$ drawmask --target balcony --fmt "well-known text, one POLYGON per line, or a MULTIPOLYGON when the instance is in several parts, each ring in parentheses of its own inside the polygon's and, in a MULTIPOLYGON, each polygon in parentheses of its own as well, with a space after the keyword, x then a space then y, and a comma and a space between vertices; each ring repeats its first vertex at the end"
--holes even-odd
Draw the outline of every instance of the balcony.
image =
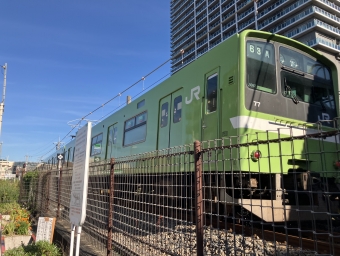
POLYGON ((222 31, 224 31, 228 29, 235 24, 235 19, 233 19, 233 20, 222 26, 222 31))
POLYGON ((209 22, 210 22, 215 19, 215 18, 220 16, 220 12, 218 12, 213 15, 209 17, 209 22))
POLYGON ((251 13, 254 13, 254 7, 252 7, 250 8, 244 12, 238 15, 238 21, 240 21, 251 13))
POLYGON ((223 21, 235 14, 235 9, 233 9, 233 10, 222 16, 222 21, 223 21))
POLYGON ((204 30, 198 34, 197 33, 196 39, 198 39, 207 34, 207 29, 204 30))
POLYGON ((210 49, 216 46, 221 43, 222 39, 221 41, 221 38, 218 39, 210 44, 209 46, 209 50, 210 49))
POLYGON ((340 17, 339 19, 337 16, 330 13, 316 6, 313 6, 313 10, 317 13, 320 14, 325 17, 328 18, 329 21, 333 22, 334 25, 339 25, 340 21, 340 17))
POLYGON ((196 23, 198 23, 208 15, 205 13, 203 15, 196 19, 196 23))
POLYGON ((201 41, 198 43, 197 44, 197 49, 200 48, 200 47, 208 42, 207 38, 205 38, 205 39, 201 41))
POLYGON ((208 51, 208 47, 205 48, 201 50, 202 51, 197 52, 197 57, 199 57, 208 51))
POLYGON ((340 14, 340 7, 337 5, 327 0, 319 0, 315 1, 315 4, 319 3, 318 2, 322 4, 322 7, 328 11, 333 11, 334 13, 334 10, 340 14))
POLYGON ((205 22, 203 23, 199 26, 196 28, 196 32, 199 32, 202 28, 206 27, 207 23, 208 22, 205 22))
POLYGON ((208 9, 208 13, 211 13, 212 12, 220 6, 220 4, 218 3, 212 7, 208 9))
MULTIPOLYGON (((232 1, 226 5, 222 7, 221 11, 223 12, 233 6, 234 6, 234 1, 232 1)), ((234 11, 235 13, 235 8, 234 11)))
POLYGON ((243 1, 241 4, 237 5, 237 10, 239 10, 243 8, 245 6, 254 1, 252 0, 245 0, 247 1, 243 1))
POLYGON ((272 5, 271 5, 268 7, 260 11, 259 12, 257 16, 258 16, 258 19, 274 10, 278 10, 276 9, 281 6, 283 4, 289 1, 287 0, 280 0, 276 2, 272 5))
MULTIPOLYGON (((281 11, 270 17, 258 23, 258 29, 261 29, 272 24, 272 23, 277 22, 280 18, 285 16, 286 14, 291 12, 299 7, 300 7, 309 2, 311 1, 309 0, 300 0, 285 8, 281 11)), ((271 11, 273 10, 272 8, 271 11)))
MULTIPOLYGON (((296 15, 284 21, 279 25, 269 30, 269 32, 276 33, 277 33, 283 29, 291 25, 292 24, 296 24, 297 21, 300 21, 305 18, 311 16, 312 13, 314 13, 314 11, 312 7, 308 7, 308 8, 304 10, 296 15)), ((260 29, 260 26, 259 27, 260 29)))
POLYGON ((330 32, 336 37, 340 39, 340 31, 339 29, 324 22, 317 19, 313 19, 296 28, 295 29, 285 33, 284 36, 286 36, 292 38, 293 38, 311 30, 311 29, 316 27, 317 26, 323 29, 325 29, 329 32, 330 32))
MULTIPOLYGON (((193 21, 193 15, 192 17, 182 23, 181 26, 180 26, 171 32, 171 36, 173 37, 182 29, 188 24, 193 21)), ((189 26, 193 25, 193 23, 189 25, 189 26)))
MULTIPOLYGON (((176 41, 180 38, 192 28, 188 28, 175 38, 172 40, 172 43, 176 43, 176 41)), ((191 32, 182 39, 182 42, 184 42, 195 33, 193 29, 191 32)))
POLYGON ((334 53, 340 54, 340 46, 326 40, 321 38, 317 38, 306 42, 302 42, 311 47, 321 46, 321 48, 323 48, 334 53))
POLYGON ((245 22, 244 22, 240 24, 239 23, 238 30, 241 31, 247 27, 251 24, 254 23, 255 19, 253 16, 252 18, 251 18, 245 22))
POLYGON ((223 34, 223 40, 225 40, 235 34, 236 34, 236 29, 234 29, 232 30, 227 33, 223 34))
POLYGON ((206 5, 204 5, 204 6, 197 10, 196 11, 196 16, 198 16, 202 11, 206 10, 206 5))
POLYGON ((195 42, 195 38, 193 36, 193 38, 184 44, 179 44, 175 46, 177 47, 172 47, 171 50, 172 48, 172 53, 178 52, 181 50, 179 49, 184 49, 184 50, 194 43, 195 42))
MULTIPOLYGON (((177 1, 175 4, 175 5, 179 2, 181 2, 179 5, 173 8, 172 8, 171 12, 171 16, 177 12, 175 11, 178 11, 182 6, 188 2, 189 0, 184 0, 186 1, 177 1)), ((190 1, 193 1, 191 0, 190 1)))
POLYGON ((176 19, 182 15, 184 13, 186 13, 185 16, 189 15, 187 14, 193 12, 194 8, 194 7, 189 8, 192 4, 193 6, 193 3, 189 3, 189 5, 185 6, 180 12, 171 18, 171 23, 174 23, 176 19))
POLYGON ((284 29, 293 24, 296 24, 296 22, 306 18, 307 17, 311 16, 311 14, 316 13, 317 13, 325 17, 326 17, 335 24, 339 24, 340 22, 340 18, 323 10, 320 8, 315 6, 311 6, 294 16, 284 21, 279 25, 269 30, 269 31, 273 33, 277 33, 283 29, 284 29))
POLYGON ((220 36, 221 30, 220 29, 218 30, 213 33, 209 35, 209 40, 211 40, 218 36, 219 34, 220 36))
POLYGON ((220 20, 217 20, 217 21, 209 25, 209 30, 211 30, 220 24, 220 20))

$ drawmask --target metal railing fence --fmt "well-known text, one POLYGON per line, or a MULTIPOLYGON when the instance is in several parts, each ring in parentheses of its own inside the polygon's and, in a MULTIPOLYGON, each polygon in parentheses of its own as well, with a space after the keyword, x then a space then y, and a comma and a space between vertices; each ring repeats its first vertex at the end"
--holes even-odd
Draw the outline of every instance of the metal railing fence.
MULTIPOLYGON (((197 141, 192 145, 187 145, 90 164, 86 218, 83 228, 88 243, 101 255, 113 255, 117 252, 121 255, 340 255, 340 224, 339 203, 340 191, 339 132, 336 128, 323 131, 303 129, 303 133, 296 135, 291 127, 286 126, 277 130, 201 142, 197 141)), ((34 205, 41 215, 57 217, 57 224, 69 227, 69 207, 71 192, 72 169, 40 171, 33 186, 34 205)), ((20 198, 32 203, 32 199, 24 197, 20 198)))

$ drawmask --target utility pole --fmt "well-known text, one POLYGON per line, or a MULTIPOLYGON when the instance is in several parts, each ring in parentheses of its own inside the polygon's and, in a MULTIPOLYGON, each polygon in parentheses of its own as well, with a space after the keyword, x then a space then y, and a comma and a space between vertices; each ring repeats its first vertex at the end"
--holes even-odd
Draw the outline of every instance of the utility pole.
POLYGON ((58 142, 54 142, 54 143, 56 146, 56 150, 59 150, 61 147, 63 143, 64 145, 64 142, 61 142, 60 139, 59 137, 58 142))
MULTIPOLYGON (((3 91, 2 100, 0 104, 0 140, 1 138, 2 126, 2 122, 4 110, 5 94, 6 89, 6 85, 7 67, 7 63, 6 63, 2 66, 1 66, 4 70, 4 74, 3 91)), ((2 151, 2 142, 0 142, 0 161, 1 161, 2 151)), ((1 163, 0 168, 0 173, 2 170, 2 163, 1 163)))
POLYGON ((32 157, 28 155, 25 155, 25 160, 26 158, 25 163, 25 167, 23 172, 26 173, 28 171, 28 167, 29 157, 32 157))

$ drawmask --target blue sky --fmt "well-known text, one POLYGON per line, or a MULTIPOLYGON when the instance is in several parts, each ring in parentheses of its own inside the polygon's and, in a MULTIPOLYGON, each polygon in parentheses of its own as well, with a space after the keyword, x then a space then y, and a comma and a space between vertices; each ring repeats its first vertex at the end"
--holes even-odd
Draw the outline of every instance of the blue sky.
MULTIPOLYGON (((0 65, 8 63, 6 95, 2 129, 2 158, 7 158, 12 161, 25 161, 25 155, 30 156, 29 161, 37 161, 43 155, 54 147, 53 143, 64 137, 71 129, 67 122, 80 118, 110 99, 170 58, 170 2, 165 0, 108 0, 92 1, 86 0, 76 1, 62 0, 56 1, 19 0, 15 1, 2 1, 0 11, 0 65)), ((87 118, 96 120, 115 109, 125 101, 127 95, 134 96, 142 91, 144 84, 140 83, 131 90, 87 118)), ((144 81, 145 88, 170 72, 169 63, 144 81)), ((1 92, 3 84, 3 71, 0 75, 1 92)))

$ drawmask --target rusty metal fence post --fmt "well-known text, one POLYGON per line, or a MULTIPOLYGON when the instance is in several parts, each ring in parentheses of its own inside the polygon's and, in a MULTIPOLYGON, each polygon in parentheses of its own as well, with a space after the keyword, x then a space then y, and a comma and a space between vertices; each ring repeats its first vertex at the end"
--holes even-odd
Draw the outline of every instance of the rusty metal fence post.
POLYGON ((107 246, 107 254, 108 256, 111 255, 112 245, 112 238, 113 220, 113 216, 114 192, 114 166, 115 162, 114 158, 111 158, 110 163, 110 185, 109 204, 108 225, 108 229, 107 246))
POLYGON ((60 168, 58 178, 59 182, 57 183, 59 183, 57 187, 58 191, 57 207, 57 218, 61 217, 60 216, 60 209, 61 195, 62 179, 62 168, 60 168))
POLYGON ((44 214, 47 214, 48 210, 49 212, 50 198, 50 193, 51 181, 52 171, 50 171, 47 176, 46 178, 47 180, 45 185, 44 192, 46 192, 45 197, 46 201, 45 202, 44 214))
POLYGON ((195 169, 195 213, 196 233, 197 255, 199 256, 203 256, 203 201, 203 185, 202 166, 201 149, 201 145, 200 141, 195 141, 194 144, 195 169))

